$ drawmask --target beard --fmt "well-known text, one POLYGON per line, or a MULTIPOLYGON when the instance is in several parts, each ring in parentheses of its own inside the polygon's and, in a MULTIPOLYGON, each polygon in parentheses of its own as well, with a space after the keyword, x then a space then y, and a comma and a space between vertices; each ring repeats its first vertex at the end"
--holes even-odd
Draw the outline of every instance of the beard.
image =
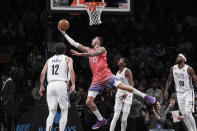
POLYGON ((176 64, 180 65, 183 61, 182 60, 178 60, 177 62, 176 60, 176 64))

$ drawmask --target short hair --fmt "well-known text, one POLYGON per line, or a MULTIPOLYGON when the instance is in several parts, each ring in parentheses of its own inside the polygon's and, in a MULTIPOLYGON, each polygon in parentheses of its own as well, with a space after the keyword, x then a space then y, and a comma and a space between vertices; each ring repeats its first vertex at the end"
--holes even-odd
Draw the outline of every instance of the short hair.
POLYGON ((63 43, 57 43, 55 46, 56 53, 59 55, 62 54, 64 54, 66 50, 66 45, 63 43))
POLYGON ((128 65, 129 63, 128 59, 123 57, 122 59, 123 59, 125 64, 128 65))
POLYGON ((103 37, 98 36, 97 38, 100 40, 100 44, 103 45, 104 42, 103 37))
POLYGON ((0 74, 2 75, 0 76, 5 76, 9 77, 10 75, 10 71, 8 67, 7 67, 3 69, 0 74))
POLYGON ((172 95, 169 99, 169 100, 174 99, 175 100, 177 99, 173 96, 172 95))

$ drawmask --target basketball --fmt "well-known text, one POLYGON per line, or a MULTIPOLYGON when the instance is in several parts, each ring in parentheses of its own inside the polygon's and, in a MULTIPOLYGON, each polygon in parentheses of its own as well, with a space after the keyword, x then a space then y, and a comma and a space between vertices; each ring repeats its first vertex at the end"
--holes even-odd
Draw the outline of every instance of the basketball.
POLYGON ((59 21, 58 26, 59 27, 63 30, 65 31, 69 29, 70 25, 68 21, 65 19, 63 19, 59 21))

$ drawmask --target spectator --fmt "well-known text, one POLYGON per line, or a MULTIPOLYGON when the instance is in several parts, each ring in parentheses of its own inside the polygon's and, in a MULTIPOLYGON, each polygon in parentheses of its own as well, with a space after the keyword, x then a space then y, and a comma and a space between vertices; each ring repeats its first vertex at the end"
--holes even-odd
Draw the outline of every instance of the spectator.
MULTIPOLYGON (((179 131, 179 122, 173 122, 173 118, 172 111, 179 111, 177 103, 175 97, 171 96, 173 97, 170 97, 169 104, 166 109, 165 112, 166 118, 165 123, 165 127, 168 129, 174 129, 175 131, 179 131)), ((180 119, 183 117, 179 116, 178 115, 178 119, 180 119)))
POLYGON ((158 80, 157 79, 153 79, 151 88, 146 91, 147 94, 155 97, 156 99, 156 101, 159 101, 162 105, 163 99, 163 94, 161 89, 158 88, 160 88, 158 82, 158 80))
POLYGON ((1 120, 3 117, 3 121, 4 127, 5 127, 9 130, 11 130, 11 128, 14 124, 13 125, 14 121, 15 108, 14 97, 14 93, 15 87, 13 81, 9 75, 9 71, 8 70, 4 70, 1 74, 1 78, 3 82, 3 83, 2 87, 0 91, 0 100, 2 104, 1 115, 4 115, 2 116, 1 116, 1 120))
POLYGON ((85 105, 85 101, 86 101, 87 94, 82 87, 79 87, 77 92, 77 96, 76 105, 85 105))
POLYGON ((163 127, 163 126, 165 119, 165 111, 162 110, 161 105, 159 101, 158 102, 157 100, 156 105, 150 107, 146 113, 145 118, 145 123, 148 127, 150 131, 151 128, 151 131, 157 131, 158 129, 162 129, 163 127))
POLYGON ((35 102, 35 104, 39 104, 41 99, 41 96, 39 94, 40 86, 40 82, 38 80, 35 82, 35 86, 32 90, 32 95, 35 102))

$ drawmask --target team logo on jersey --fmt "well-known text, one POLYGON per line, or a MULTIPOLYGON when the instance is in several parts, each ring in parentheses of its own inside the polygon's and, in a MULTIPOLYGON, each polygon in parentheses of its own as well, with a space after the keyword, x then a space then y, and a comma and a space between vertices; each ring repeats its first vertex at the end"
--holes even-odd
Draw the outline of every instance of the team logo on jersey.
POLYGON ((183 79, 184 79, 184 74, 182 73, 177 73, 176 71, 174 75, 178 78, 183 79))

